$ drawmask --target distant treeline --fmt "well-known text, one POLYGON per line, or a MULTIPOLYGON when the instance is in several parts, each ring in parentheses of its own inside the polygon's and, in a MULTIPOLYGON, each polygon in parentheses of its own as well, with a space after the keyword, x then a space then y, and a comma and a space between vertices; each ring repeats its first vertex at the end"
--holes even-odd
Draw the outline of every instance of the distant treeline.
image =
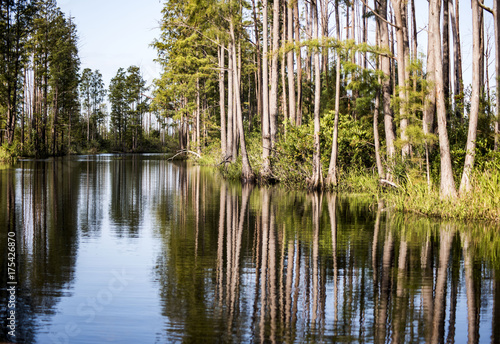
POLYGON ((107 92, 100 71, 87 68, 81 71, 78 50, 78 34, 73 18, 67 16, 58 8, 55 0, 20 0, 0 2, 0 141, 1 147, 0 160, 9 160, 10 157, 20 155, 41 157, 82 152, 96 152, 104 150, 134 151, 161 149, 160 134, 166 126, 151 118, 148 103, 142 94, 146 91, 145 84, 138 67, 130 66, 126 72, 121 68, 111 83, 109 91, 111 114, 105 101, 107 92))

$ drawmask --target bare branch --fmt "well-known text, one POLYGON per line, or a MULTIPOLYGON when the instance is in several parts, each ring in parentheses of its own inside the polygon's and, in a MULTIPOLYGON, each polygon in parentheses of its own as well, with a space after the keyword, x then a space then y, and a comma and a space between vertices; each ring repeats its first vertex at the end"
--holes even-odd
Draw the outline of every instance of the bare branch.
POLYGON ((480 1, 478 0, 478 3, 480 7, 489 12, 493 15, 495 15, 494 11, 492 11, 494 10, 486 6, 480 1))
POLYGON ((396 28, 396 29, 400 29, 400 27, 392 23, 381 16, 367 4, 366 0, 361 0, 366 7, 375 15, 381 20, 386 23, 396 28))

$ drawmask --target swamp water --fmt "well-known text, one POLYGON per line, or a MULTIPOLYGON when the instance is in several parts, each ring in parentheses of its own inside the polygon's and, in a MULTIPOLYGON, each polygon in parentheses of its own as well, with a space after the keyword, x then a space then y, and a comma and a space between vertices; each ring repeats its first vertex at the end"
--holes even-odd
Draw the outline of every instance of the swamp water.
POLYGON ((165 161, 160 155, 98 155, 36 161, 21 161, 16 166, 0 169, 0 315, 1 327, 0 340, 24 343, 169 343, 227 342, 312 343, 332 342, 355 343, 477 343, 500 343, 500 242, 498 226, 444 222, 395 214, 375 200, 351 196, 289 192, 279 188, 256 188, 226 182, 209 169, 165 161), (15 338, 8 335, 9 300, 11 283, 15 281, 15 338), (8 270, 9 247, 15 246, 15 270, 8 270))

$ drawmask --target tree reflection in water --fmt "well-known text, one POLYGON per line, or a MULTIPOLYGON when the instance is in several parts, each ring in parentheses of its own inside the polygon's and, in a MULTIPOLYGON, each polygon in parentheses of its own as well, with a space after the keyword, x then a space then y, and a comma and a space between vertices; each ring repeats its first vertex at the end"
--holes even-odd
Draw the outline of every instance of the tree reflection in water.
MULTIPOLYGON (((151 279, 141 280, 138 288, 155 288, 159 293, 136 300, 136 305, 145 300, 158 307, 149 319, 161 319, 155 333, 158 342, 254 342, 297 343, 314 342, 421 343, 500 342, 500 237, 495 226, 431 220, 392 213, 384 204, 360 197, 287 191, 274 187, 259 188, 228 183, 201 167, 157 160, 111 157, 103 163, 97 158, 79 158, 71 163, 63 159, 40 162, 21 162, 19 169, 0 169, 0 245, 6 247, 6 231, 15 229, 18 241, 19 278, 24 289, 20 290, 18 304, 22 342, 34 342, 44 330, 42 319, 55 319, 60 300, 70 301, 76 273, 78 250, 82 250, 81 237, 85 243, 99 242, 103 223, 110 220, 114 227, 106 232, 111 242, 119 241, 124 248, 139 248, 145 232, 155 241, 150 265, 136 267, 153 271, 151 279)), ((0 255, 1 284, 5 287, 7 255, 0 255)), ((124 308, 132 313, 127 319, 136 323, 136 309, 124 308)), ((137 322, 139 330, 148 331, 148 327, 137 322)), ((6 318, 4 307, 0 311, 1 320, 6 318)), ((1 295, 4 305, 6 296, 4 287, 1 295)))
MULTIPOLYGON (((161 282, 185 290, 175 296, 162 293, 164 300, 187 308, 182 311, 171 309, 169 317, 182 317, 174 322, 180 325, 177 330, 170 324, 171 337, 188 342, 196 340, 198 334, 225 342, 285 342, 290 343, 343 341, 348 342, 400 343, 407 342, 460 342, 463 329, 456 329, 456 321, 468 323, 469 341, 478 343, 480 326, 489 326, 480 317, 479 307, 498 311, 497 299, 479 297, 479 291, 490 286, 473 272, 475 261, 482 261, 483 269, 499 265, 492 258, 480 253, 482 243, 472 239, 474 234, 457 224, 405 217, 391 213, 380 203, 373 206, 370 201, 333 194, 316 194, 288 193, 280 189, 266 188, 255 189, 221 182, 220 189, 209 190, 208 195, 215 193, 216 205, 203 210, 210 202, 198 202, 199 192, 195 190, 188 192, 194 197, 179 196, 186 210, 184 221, 175 224, 166 253, 169 258, 168 269, 193 273, 187 285, 167 277, 161 282), (217 220, 205 224, 202 237, 205 243, 205 267, 189 266, 188 260, 199 260, 200 238, 198 215, 200 211, 217 220), (183 264, 173 254, 181 236, 188 240, 193 230, 194 256, 183 255, 183 264), (203 294, 199 304, 192 304, 182 296, 188 289, 194 294, 203 294), (464 274, 459 271, 462 258, 464 274), (193 331, 187 331, 185 327, 193 327, 193 331), (203 313, 203 322, 198 317, 203 313)), ((184 184, 192 188, 205 188, 199 180, 200 170, 191 169, 184 184)), ((498 320, 498 316, 490 319, 492 333, 498 320)), ((483 251, 499 250, 491 247, 483 251)))

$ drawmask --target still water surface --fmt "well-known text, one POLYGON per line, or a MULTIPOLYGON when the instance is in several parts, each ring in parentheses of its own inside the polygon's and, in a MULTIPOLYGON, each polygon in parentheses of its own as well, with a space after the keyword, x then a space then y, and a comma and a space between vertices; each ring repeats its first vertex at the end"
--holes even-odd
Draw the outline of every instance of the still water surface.
POLYGON ((287 192, 278 188, 256 188, 227 183, 208 169, 166 161, 155 155, 132 156, 100 155, 38 161, 22 161, 13 168, 0 168, 0 271, 2 339, 24 343, 169 343, 227 342, 312 343, 332 342, 355 343, 500 343, 500 241, 497 227, 480 224, 465 224, 407 217, 393 213, 375 200, 349 196, 287 192), (15 231, 18 287, 16 297, 16 338, 8 337, 6 332, 7 246, 8 231, 15 231))

